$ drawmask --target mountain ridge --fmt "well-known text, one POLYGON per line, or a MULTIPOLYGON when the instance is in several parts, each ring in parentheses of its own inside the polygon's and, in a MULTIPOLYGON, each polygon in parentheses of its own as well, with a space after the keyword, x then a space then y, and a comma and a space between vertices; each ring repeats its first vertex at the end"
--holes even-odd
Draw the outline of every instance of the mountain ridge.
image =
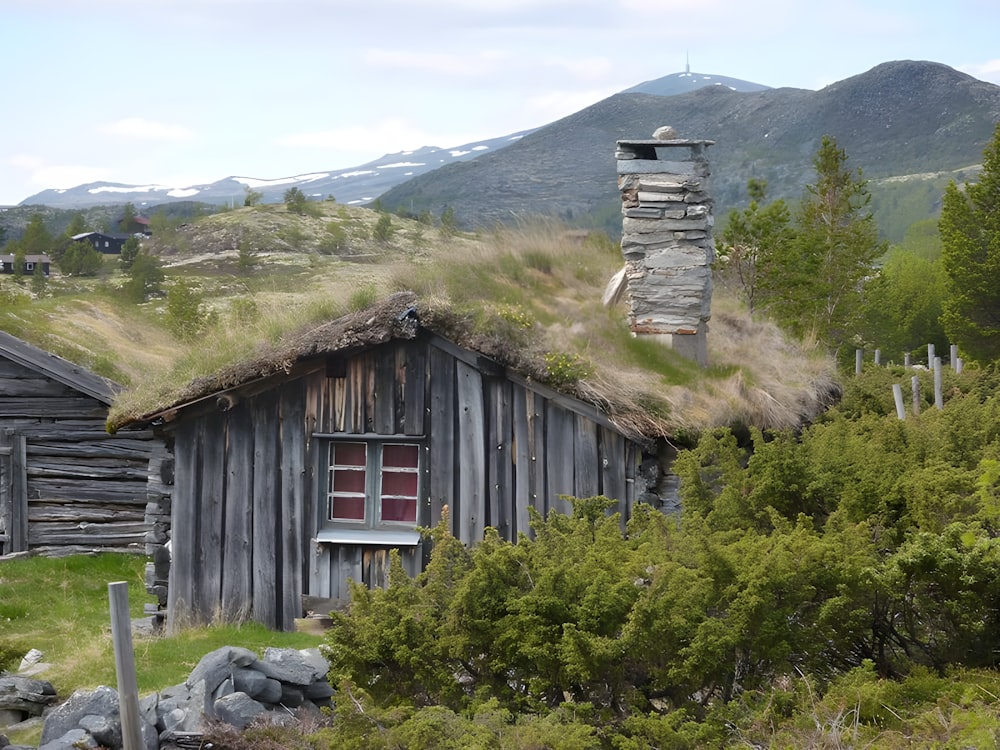
MULTIPOLYGON (((447 205, 466 227, 484 227, 526 214, 554 216, 610 229, 621 226, 614 154, 617 139, 648 138, 660 125, 672 125, 681 137, 714 140, 708 152, 717 217, 745 202, 745 184, 750 177, 767 180, 769 198, 797 199, 814 174, 812 160, 824 135, 831 135, 847 153, 850 168, 860 168, 872 183, 906 175, 944 173, 962 179, 961 170, 978 163, 1000 117, 1000 86, 984 82, 941 64, 918 61, 894 61, 818 90, 779 88, 755 92, 736 92, 722 86, 711 86, 671 97, 619 93, 533 132, 506 149, 417 177, 388 190, 379 200, 386 209, 439 212, 447 205)), ((930 217, 935 191, 925 191, 923 212, 930 217)))
POLYGON ((87 208, 95 206, 130 202, 140 206, 195 200, 222 205, 242 205, 248 189, 261 193, 263 202, 281 202, 285 190, 295 185, 312 198, 324 198, 332 194, 342 203, 357 204, 371 202, 391 186, 449 163, 474 158, 483 152, 500 149, 534 131, 530 129, 449 148, 427 146, 416 150, 388 153, 364 164, 328 170, 317 170, 302 174, 270 179, 233 175, 208 183, 179 187, 156 184, 138 185, 103 181, 88 183, 66 189, 46 189, 21 201, 17 206, 42 205, 58 208, 87 208))
MULTIPOLYGON (((232 175, 210 183, 178 187, 157 184, 137 185, 104 181, 88 183, 65 189, 46 189, 24 199, 17 206, 42 205, 58 208, 86 208, 100 205, 131 202, 139 206, 195 200, 222 205, 242 204, 248 188, 262 193, 262 202, 280 202, 286 189, 295 185, 312 198, 322 198, 332 194, 342 204, 361 204, 371 202, 392 187, 414 177, 450 163, 475 159, 485 153, 501 149, 538 129, 532 128, 513 133, 449 148, 426 146, 416 150, 392 152, 364 164, 276 178, 262 178, 232 175)), ((667 96, 705 86, 722 85, 741 91, 765 90, 770 87, 730 77, 690 72, 689 67, 685 72, 673 74, 639 84, 629 89, 661 96, 667 96)))

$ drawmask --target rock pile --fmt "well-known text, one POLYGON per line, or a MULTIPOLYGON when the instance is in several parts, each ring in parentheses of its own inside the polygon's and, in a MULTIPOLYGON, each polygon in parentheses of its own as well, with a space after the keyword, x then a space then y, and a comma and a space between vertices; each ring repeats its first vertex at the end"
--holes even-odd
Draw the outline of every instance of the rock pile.
MULTIPOLYGON (((329 665, 316 649, 302 650, 268 648, 260 659, 251 651, 238 647, 223 647, 204 656, 185 682, 140 700, 141 724, 144 743, 147 750, 169 749, 187 746, 204 731, 208 720, 220 720, 241 729, 256 719, 285 723, 294 720, 299 711, 318 712, 321 706, 329 705, 333 692, 326 678, 329 665)), ((113 688, 102 686, 93 691, 76 693, 49 713, 45 720, 39 750, 69 750, 100 747, 117 750, 123 747, 118 694, 113 688)))
POLYGON ((20 675, 1 675, 0 680, 0 727, 18 723, 32 717, 40 716, 46 707, 57 700, 55 688, 49 682, 20 675))

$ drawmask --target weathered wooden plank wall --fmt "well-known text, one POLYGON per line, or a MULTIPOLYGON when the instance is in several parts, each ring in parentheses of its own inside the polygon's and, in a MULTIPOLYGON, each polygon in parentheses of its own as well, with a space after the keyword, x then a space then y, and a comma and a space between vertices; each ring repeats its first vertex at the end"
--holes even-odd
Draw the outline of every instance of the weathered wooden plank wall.
POLYGON ((253 488, 251 504, 254 553, 252 575, 252 608, 254 619, 273 627, 280 627, 278 604, 278 590, 281 583, 281 569, 279 553, 279 537, 295 533, 294 529, 281 529, 280 502, 280 474, 278 470, 280 458, 277 393, 270 391, 253 398, 253 431, 254 453, 253 488))
MULTIPOLYGON (((326 511, 325 474, 317 474, 326 444, 319 435, 404 435, 422 440, 425 459, 417 524, 433 527, 448 505, 453 533, 469 545, 481 540, 486 526, 495 526, 505 538, 514 540, 519 532, 530 532, 528 508, 569 511, 569 505, 558 496, 603 494, 617 499, 619 510, 629 510, 638 448, 608 425, 567 407, 571 400, 506 377, 501 369, 427 340, 387 344, 277 381, 274 388, 250 395, 227 411, 180 418, 176 434, 178 478, 174 536, 177 555, 171 575, 171 606, 188 607, 187 616, 208 620, 218 614, 228 619, 252 618, 272 627, 289 628, 301 613, 301 595, 340 600, 349 596, 349 579, 371 586, 386 585, 390 550, 373 537, 358 543, 316 541, 326 511)), ((413 576, 421 570, 426 550, 419 545, 400 548, 405 569, 413 576)))
POLYGON ((252 515, 252 504, 248 501, 252 494, 255 469, 252 418, 251 411, 244 402, 227 412, 227 424, 225 464, 226 485, 224 502, 225 508, 225 535, 223 553, 223 574, 221 594, 222 615, 227 621, 236 622, 244 620, 251 614, 253 557, 254 553, 252 515))
POLYGON ((200 543, 198 522, 203 500, 200 485, 199 458, 201 446, 201 421, 194 419, 180 421, 174 428, 174 445, 176 472, 174 489, 175 493, 171 519, 171 562, 168 593, 168 631, 175 632, 193 620, 211 617, 211 612, 199 613, 195 593, 196 577, 195 556, 200 543))

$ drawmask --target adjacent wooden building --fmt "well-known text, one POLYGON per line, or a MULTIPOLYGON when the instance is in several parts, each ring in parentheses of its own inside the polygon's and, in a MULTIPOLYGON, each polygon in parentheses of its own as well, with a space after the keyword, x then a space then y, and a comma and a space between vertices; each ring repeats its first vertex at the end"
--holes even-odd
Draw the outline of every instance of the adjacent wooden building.
POLYGON ((76 365, 0 331, 0 554, 39 549, 56 554, 95 549, 144 552, 150 528, 145 516, 149 494, 169 495, 169 487, 154 487, 160 481, 158 467, 167 456, 163 444, 147 429, 114 436, 108 434, 106 428, 109 406, 121 387, 76 365))
POLYGON ((398 549, 410 575, 422 570, 428 550, 418 528, 438 524, 446 505, 454 534, 469 545, 477 542, 490 525, 511 541, 529 530, 529 506, 541 512, 570 509, 563 496, 608 495, 625 518, 646 487, 638 472, 648 436, 621 427, 605 410, 542 385, 504 357, 456 342, 447 327, 423 312, 412 295, 399 293, 374 308, 328 324, 252 362, 245 362, 196 383, 173 405, 122 424, 153 427, 174 447, 175 479, 172 509, 168 609, 171 626, 193 621, 253 619, 276 629, 290 629, 303 613, 303 598, 347 599, 349 578, 372 587, 386 584, 390 549, 398 549))

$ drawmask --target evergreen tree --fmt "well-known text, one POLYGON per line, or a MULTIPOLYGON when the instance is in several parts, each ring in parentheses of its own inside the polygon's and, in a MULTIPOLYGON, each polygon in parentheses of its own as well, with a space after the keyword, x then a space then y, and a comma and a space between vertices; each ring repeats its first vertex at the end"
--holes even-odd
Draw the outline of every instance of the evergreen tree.
POLYGON ((863 280, 871 271, 875 262, 886 250, 886 243, 879 240, 877 228, 870 207, 871 197, 860 169, 853 171, 846 168, 847 156, 832 137, 824 136, 814 161, 817 182, 809 186, 796 218, 796 236, 787 253, 771 258, 768 273, 773 289, 780 290, 770 306, 780 322, 799 334, 812 333, 835 350, 858 334, 863 280))
POLYGON ((300 188, 294 186, 287 189, 283 194, 283 198, 288 210, 298 214, 304 214, 306 211, 307 197, 300 188))
POLYGON ((212 316, 204 304, 200 292, 186 280, 182 279, 172 285, 167 294, 166 302, 167 310, 167 322, 170 329, 179 339, 190 341, 197 337, 211 321, 212 316))
POLYGON ((79 276, 91 276, 96 275, 103 265, 103 255, 86 242, 72 242, 58 262, 59 269, 65 274, 79 276))
POLYGON ((440 227, 441 233, 447 236, 452 236, 458 232, 458 224, 454 209, 450 206, 445 206, 440 217, 440 227))
POLYGON ((53 244, 53 236, 45 226, 42 215, 35 213, 30 219, 23 235, 18 244, 24 255, 38 255, 47 254, 51 251, 53 244))
POLYGON ((762 303, 766 304, 768 295, 779 291, 771 288, 772 282, 766 272, 778 266, 770 260, 786 253, 793 236, 788 208, 783 200, 778 200, 766 206, 762 205, 766 195, 767 182, 750 178, 747 188, 750 199, 748 207, 741 212, 734 209, 727 216, 727 225, 722 234, 721 256, 719 266, 723 280, 736 287, 746 303, 751 314, 762 303))
POLYGON ((123 288, 127 298, 136 303, 140 303, 144 301, 152 294, 160 292, 165 275, 158 258, 147 253, 140 251, 134 260, 128 273, 129 277, 123 288))
POLYGON ((258 205, 263 198, 263 192, 252 190, 248 185, 245 189, 244 207, 252 207, 258 205))
POLYGON ((33 269, 31 279, 31 291, 37 296, 43 294, 47 287, 48 280, 44 272, 44 267, 42 263, 36 263, 33 269))
POLYGON ((119 263, 123 271, 127 272, 131 269, 134 262, 140 251, 140 242, 138 238, 134 236, 130 236, 123 244, 119 257, 119 263))
POLYGON ((135 221, 138 215, 134 205, 130 202, 124 204, 122 217, 119 223, 120 231, 127 233, 132 233, 139 230, 142 227, 135 221))
POLYGON ((948 293, 944 300, 943 323, 949 337, 961 347, 965 356, 982 362, 1000 359, 1000 225, 1000 123, 984 153, 983 170, 977 183, 967 183, 963 192, 952 182, 946 187, 939 226, 943 244, 942 260, 947 278, 948 293))
POLYGON ((49 254, 53 262, 59 264, 67 252, 75 242, 72 238, 87 231, 86 221, 83 212, 77 212, 72 218, 66 229, 53 243, 52 249, 49 254))
POLYGON ((380 242, 387 243, 391 238, 394 232, 392 224, 391 217, 388 213, 381 213, 378 219, 373 230, 373 237, 380 242))
POLYGON ((945 290, 945 280, 941 262, 930 260, 901 246, 893 249, 880 269, 865 285, 864 315, 864 343, 889 352, 892 358, 933 343, 940 351, 945 351, 949 343, 940 321, 945 290))

